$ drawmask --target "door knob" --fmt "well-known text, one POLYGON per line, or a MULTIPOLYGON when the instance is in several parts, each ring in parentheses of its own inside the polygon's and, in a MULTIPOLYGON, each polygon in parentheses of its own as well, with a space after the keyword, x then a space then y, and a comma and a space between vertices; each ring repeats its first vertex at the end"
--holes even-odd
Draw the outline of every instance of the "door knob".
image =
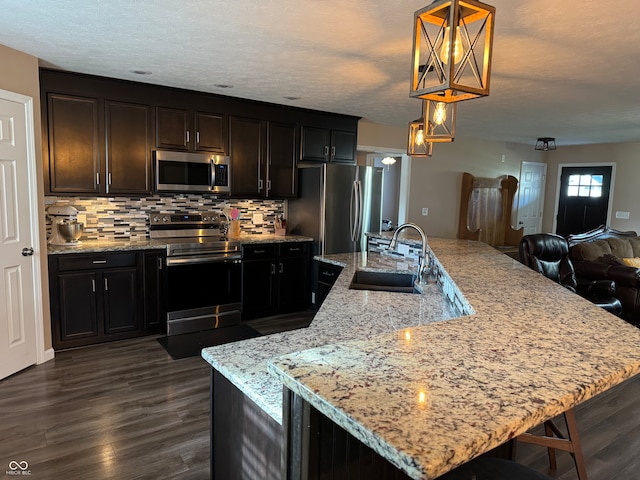
POLYGON ((34 249, 31 247, 26 247, 22 249, 22 255, 26 257, 27 256, 32 256, 34 253, 34 249))

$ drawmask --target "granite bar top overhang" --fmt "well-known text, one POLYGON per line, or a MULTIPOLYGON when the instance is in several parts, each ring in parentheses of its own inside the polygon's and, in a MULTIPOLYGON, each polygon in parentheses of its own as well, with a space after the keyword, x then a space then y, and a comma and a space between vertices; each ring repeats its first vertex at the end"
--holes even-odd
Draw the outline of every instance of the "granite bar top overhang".
POLYGON ((286 355, 272 360, 269 368, 285 385, 343 428, 415 479, 432 479, 640 372, 640 330, 612 315, 485 244, 461 240, 429 239, 429 244, 440 262, 476 311, 474 315, 413 327, 409 339, 400 332, 392 332, 365 339, 344 342, 286 355))

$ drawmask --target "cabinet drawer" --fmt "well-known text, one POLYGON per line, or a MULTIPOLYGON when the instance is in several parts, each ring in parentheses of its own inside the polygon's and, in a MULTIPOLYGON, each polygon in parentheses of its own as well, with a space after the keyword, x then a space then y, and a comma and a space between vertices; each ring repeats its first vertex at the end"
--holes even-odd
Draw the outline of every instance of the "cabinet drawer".
POLYGON ((294 243, 285 243, 279 245, 279 256, 303 256, 308 254, 309 250, 310 242, 296 242, 294 243))
POLYGON ((58 267, 59 271, 88 270, 93 270, 103 268, 125 267, 136 266, 136 253, 109 253, 107 254, 87 254, 68 256, 61 256, 58 260, 58 267))
POLYGON ((247 245, 242 247, 242 256, 244 260, 258 259, 269 258, 275 257, 276 251, 276 246, 272 244, 259 244, 257 245, 247 245))
POLYGON ((318 271, 318 281, 332 286, 343 269, 342 267, 336 265, 328 264, 324 262, 319 262, 318 271))

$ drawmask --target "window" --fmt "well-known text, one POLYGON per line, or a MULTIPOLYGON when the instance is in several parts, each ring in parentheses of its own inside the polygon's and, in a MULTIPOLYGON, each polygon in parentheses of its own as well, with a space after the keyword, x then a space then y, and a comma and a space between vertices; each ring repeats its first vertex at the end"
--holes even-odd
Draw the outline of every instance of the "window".
POLYGON ((601 197, 602 193, 603 175, 570 175, 568 183, 567 196, 572 197, 601 197))

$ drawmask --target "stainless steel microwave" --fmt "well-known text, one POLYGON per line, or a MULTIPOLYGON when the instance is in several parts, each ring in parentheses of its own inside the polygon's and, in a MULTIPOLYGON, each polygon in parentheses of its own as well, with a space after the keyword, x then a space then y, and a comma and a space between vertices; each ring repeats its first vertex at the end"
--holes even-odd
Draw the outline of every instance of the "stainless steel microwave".
POLYGON ((155 151, 155 188, 157 192, 197 192, 223 194, 230 193, 231 168, 229 156, 225 156, 209 154, 166 151, 155 151))

